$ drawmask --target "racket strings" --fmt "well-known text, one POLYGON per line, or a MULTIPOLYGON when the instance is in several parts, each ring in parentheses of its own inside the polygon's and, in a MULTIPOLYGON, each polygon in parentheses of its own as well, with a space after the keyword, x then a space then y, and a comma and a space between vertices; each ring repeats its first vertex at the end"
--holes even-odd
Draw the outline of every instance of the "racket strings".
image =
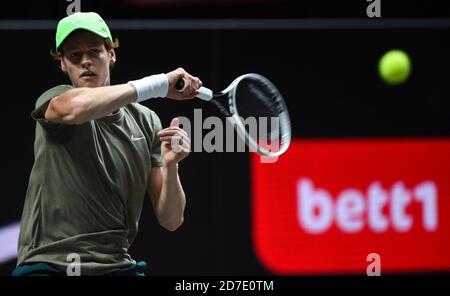
POLYGON ((275 93, 271 90, 267 84, 261 83, 261 85, 257 85, 253 83, 248 83, 248 89, 259 101, 265 108, 267 113, 268 110, 268 115, 275 116, 282 112, 282 108, 279 103, 279 94, 275 93))
POLYGON ((235 108, 242 120, 245 128, 247 136, 259 149, 263 149, 266 154, 275 154, 282 151, 290 141, 290 126, 288 117, 282 96, 275 87, 263 80, 252 77, 248 77, 239 82, 234 93, 235 108), (254 118, 253 122, 256 122, 256 129, 251 129, 245 123, 253 121, 245 119, 254 118))
POLYGON ((232 115, 221 103, 214 99, 210 101, 224 114, 228 117, 232 116, 232 115))

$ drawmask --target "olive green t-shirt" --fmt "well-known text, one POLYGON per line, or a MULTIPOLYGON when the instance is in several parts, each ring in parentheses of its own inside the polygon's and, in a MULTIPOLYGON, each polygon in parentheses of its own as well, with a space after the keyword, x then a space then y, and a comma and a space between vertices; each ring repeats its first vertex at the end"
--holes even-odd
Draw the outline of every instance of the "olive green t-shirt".
POLYGON ((66 85, 60 85, 47 91, 39 97, 32 115, 37 122, 34 148, 35 160, 29 180, 21 223, 18 252, 18 265, 42 262, 51 264, 65 272, 69 264, 73 262, 72 253, 78 254, 81 261, 81 275, 99 275, 132 266, 136 263, 127 252, 137 233, 141 210, 148 186, 148 177, 152 167, 158 167, 162 165, 160 142, 156 134, 161 128, 161 123, 157 115, 149 109, 137 103, 132 103, 121 108, 115 114, 78 125, 69 125, 50 122, 45 119, 45 112, 50 100, 73 87, 66 85))

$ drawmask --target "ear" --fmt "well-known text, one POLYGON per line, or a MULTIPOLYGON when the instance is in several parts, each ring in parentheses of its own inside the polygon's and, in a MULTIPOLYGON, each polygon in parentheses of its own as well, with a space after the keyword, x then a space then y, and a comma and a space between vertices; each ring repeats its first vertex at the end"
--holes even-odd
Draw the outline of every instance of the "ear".
POLYGON ((114 49, 110 49, 109 51, 110 61, 110 66, 113 66, 116 62, 116 56, 115 51, 114 49))
POLYGON ((60 63, 61 69, 66 75, 67 73, 67 71, 64 59, 62 56, 60 59, 60 63))

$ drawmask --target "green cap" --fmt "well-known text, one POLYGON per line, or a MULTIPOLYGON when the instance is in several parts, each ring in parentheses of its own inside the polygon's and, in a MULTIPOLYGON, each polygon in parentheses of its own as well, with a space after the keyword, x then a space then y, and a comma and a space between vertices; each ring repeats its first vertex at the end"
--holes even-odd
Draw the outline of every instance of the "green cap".
POLYGON ((60 20, 57 26, 56 38, 56 49, 58 49, 66 38, 74 31, 78 29, 83 29, 91 32, 98 35, 103 38, 112 40, 112 36, 108 27, 104 20, 98 14, 94 12, 77 12, 60 20))

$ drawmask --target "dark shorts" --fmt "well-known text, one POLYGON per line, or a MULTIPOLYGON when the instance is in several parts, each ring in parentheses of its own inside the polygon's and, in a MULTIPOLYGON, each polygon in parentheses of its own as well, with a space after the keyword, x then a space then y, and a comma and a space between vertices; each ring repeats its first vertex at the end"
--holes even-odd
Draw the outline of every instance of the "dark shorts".
MULTIPOLYGON (((25 264, 17 267, 12 271, 12 276, 65 276, 65 273, 49 264, 45 263, 35 263, 33 264, 25 264)), ((139 261, 136 265, 118 270, 111 273, 104 274, 104 276, 145 276, 145 270, 148 264, 144 261, 139 261)))

